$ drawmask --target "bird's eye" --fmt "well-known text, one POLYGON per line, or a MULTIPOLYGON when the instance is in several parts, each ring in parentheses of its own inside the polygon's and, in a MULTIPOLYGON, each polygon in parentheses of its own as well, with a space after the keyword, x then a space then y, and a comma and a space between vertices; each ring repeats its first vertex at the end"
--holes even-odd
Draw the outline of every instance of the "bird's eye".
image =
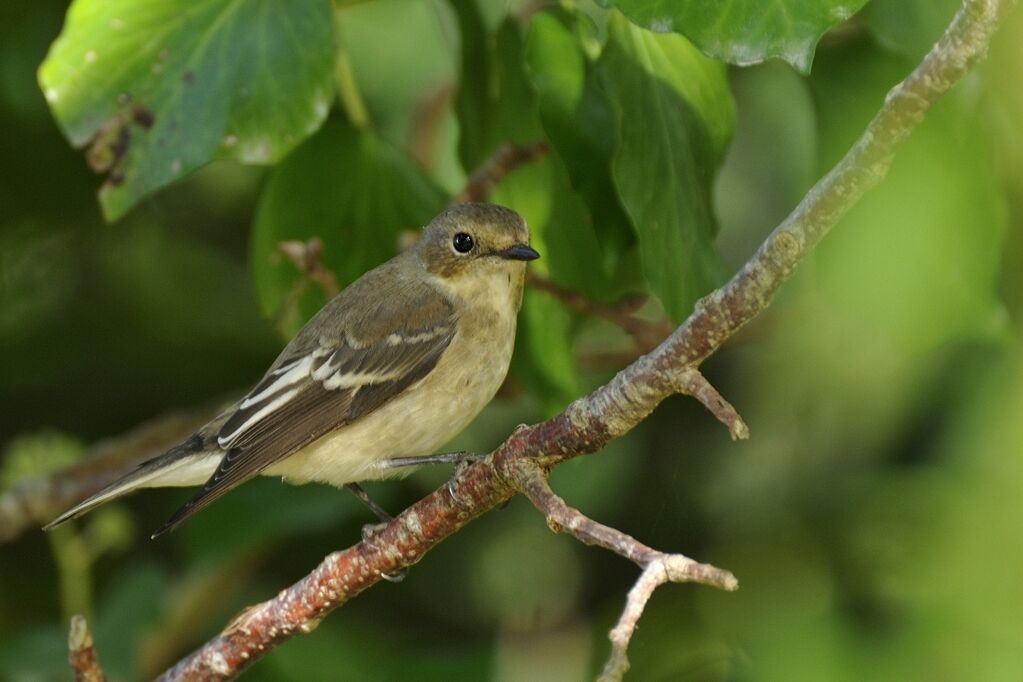
POLYGON ((474 245, 474 240, 468 233, 456 233, 453 238, 453 245, 456 251, 460 253, 467 253, 473 249, 474 245))

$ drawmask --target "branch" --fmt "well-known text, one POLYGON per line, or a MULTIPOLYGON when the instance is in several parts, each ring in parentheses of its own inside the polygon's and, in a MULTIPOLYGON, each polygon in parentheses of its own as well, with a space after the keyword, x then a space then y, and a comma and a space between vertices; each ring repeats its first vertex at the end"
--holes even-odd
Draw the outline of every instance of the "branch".
POLYGON ((737 579, 729 572, 707 564, 702 564, 681 555, 667 555, 651 548, 622 532, 594 521, 575 509, 570 507, 550 488, 545 471, 531 459, 518 459, 514 477, 517 489, 529 499, 537 509, 544 513, 548 525, 554 533, 566 531, 585 544, 602 547, 632 561, 641 567, 647 567, 652 563, 662 562, 668 556, 677 557, 672 564, 679 569, 674 572, 673 582, 697 582, 733 592, 738 586, 737 579))
POLYGON ((690 368, 680 374, 677 389, 679 393, 691 396, 696 399, 724 425, 728 428, 732 440, 744 440, 749 438, 749 429, 733 406, 724 399, 720 394, 696 368, 690 368))
POLYGON ((509 173, 521 165, 544 158, 549 152, 549 147, 546 142, 540 141, 525 145, 507 143, 501 146, 494 155, 479 168, 471 174, 465 187, 452 198, 451 204, 480 201, 487 197, 492 189, 509 173))
POLYGON ((531 460, 524 459, 518 461, 519 469, 516 478, 521 491, 546 518, 548 526, 555 532, 566 531, 585 544, 599 546, 629 559, 644 569, 639 579, 630 591, 626 606, 616 626, 609 635, 612 645, 612 653, 600 678, 601 682, 617 682, 628 669, 627 648, 647 602, 656 588, 668 582, 680 583, 694 582, 729 591, 738 590, 738 582, 729 571, 695 561, 681 554, 667 554, 653 549, 622 532, 594 521, 568 505, 551 489, 545 472, 531 460))
POLYGON ((278 251, 296 266, 298 270, 318 285, 329 300, 335 297, 340 291, 335 273, 322 263, 322 257, 324 245, 321 239, 313 238, 304 242, 296 240, 283 241, 278 243, 278 251))
MULTIPOLYGON (((630 667, 627 655, 627 649, 647 603, 657 588, 668 582, 684 582, 695 581, 690 575, 694 566, 705 567, 680 554, 671 555, 659 553, 645 567, 640 577, 629 592, 625 607, 616 625, 609 633, 609 638, 612 644, 612 652, 598 680, 600 682, 619 682, 630 667)), ((724 588, 731 590, 737 588, 737 582, 724 588)))
POLYGON ((93 637, 84 617, 76 615, 71 618, 68 641, 69 653, 69 660, 76 682, 104 682, 106 678, 100 665, 95 651, 93 637))
MULTIPOLYGON (((540 424, 518 429, 490 455, 456 475, 448 484, 416 503, 368 539, 348 549, 329 555, 313 572, 274 598, 243 611, 224 631, 164 674, 163 680, 232 678, 271 648, 294 635, 311 631, 323 617, 387 575, 414 564, 436 545, 475 518, 521 491, 530 490, 546 504, 552 500, 536 492, 536 481, 530 467, 547 469, 578 455, 594 452, 640 423, 662 400, 688 385, 692 393, 715 405, 715 397, 692 372, 734 333, 767 307, 775 291, 807 254, 861 196, 884 177, 894 152, 931 106, 984 55, 995 27, 1013 0, 966 0, 944 36, 913 73, 893 90, 858 142, 835 168, 821 180, 728 283, 699 302, 690 317, 653 351, 635 361, 607 384, 569 405, 562 413, 540 424)), ((615 631, 610 673, 623 669, 624 647, 649 594, 659 584, 693 571, 693 563, 672 555, 655 555, 646 565, 615 631)), ((615 547, 622 538, 609 529, 592 522, 580 525, 583 536, 615 547)), ((573 514, 554 505, 552 517, 571 521, 573 514)), ((717 407, 717 416, 731 419, 726 403, 717 407)), ((638 549, 625 543, 627 552, 638 549)))
POLYGON ((648 352, 654 348, 669 334, 673 331, 673 326, 666 320, 654 321, 636 317, 635 312, 643 304, 645 297, 629 297, 615 305, 605 305, 591 300, 582 294, 535 273, 530 271, 527 276, 527 283, 535 288, 548 294, 562 302, 565 306, 580 313, 608 320, 621 328, 632 337, 638 350, 638 355, 648 352))

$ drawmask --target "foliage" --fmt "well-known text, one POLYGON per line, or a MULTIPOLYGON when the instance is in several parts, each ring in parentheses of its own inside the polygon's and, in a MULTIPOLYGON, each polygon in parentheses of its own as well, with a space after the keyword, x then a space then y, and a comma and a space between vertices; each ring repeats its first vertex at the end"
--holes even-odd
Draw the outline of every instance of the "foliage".
MULTIPOLYGON (((850 144, 890 88, 932 44, 958 3, 909 0, 610 0, 544 4, 462 1, 75 0, 71 3, 8 1, 0 16, 0 122, 6 128, 0 220, 0 435, 7 485, 167 409, 218 399, 252 382, 288 336, 324 302, 324 295, 276 248, 281 240, 320 238, 325 262, 343 285, 395 253, 503 143, 548 143, 550 155, 507 174, 489 196, 526 216, 542 258, 535 271, 604 305, 648 295, 641 317, 678 321, 738 264, 850 144), (99 185, 69 141, 104 178, 99 185)), ((680 550, 734 570, 744 588, 734 596, 672 587, 658 592, 632 652, 637 679, 823 679, 1018 678, 1023 672, 1017 602, 1020 472, 1019 396, 1023 394, 1023 229, 1022 101, 1016 87, 1023 23, 1017 11, 986 68, 932 113, 898 157, 889 178, 844 220, 765 318, 708 369, 752 427, 752 442, 735 447, 709 418, 686 401, 670 401, 630 438, 554 474, 554 486, 571 503, 664 549, 680 550)), ((142 539, 180 501, 181 491, 149 491, 111 512, 47 542, 35 533, 2 550, 24 560, 0 564, 0 679, 64 679, 62 607, 93 603, 98 650, 114 680, 151 675, 226 622, 232 613, 300 576, 326 552, 357 539, 364 512, 333 490, 250 482, 158 545, 142 539)), ((624 563, 551 535, 536 514, 518 500, 429 556, 400 587, 374 590, 252 669, 255 679, 310 679, 346 668, 354 679, 427 679, 587 679, 605 652, 604 636, 633 575, 624 563)), ((608 377, 634 348, 621 331, 531 289, 526 297, 509 388, 452 447, 488 451, 519 422, 536 420, 608 377)), ((372 495, 394 510, 444 479, 445 471, 421 471, 405 481, 370 486, 372 495)))

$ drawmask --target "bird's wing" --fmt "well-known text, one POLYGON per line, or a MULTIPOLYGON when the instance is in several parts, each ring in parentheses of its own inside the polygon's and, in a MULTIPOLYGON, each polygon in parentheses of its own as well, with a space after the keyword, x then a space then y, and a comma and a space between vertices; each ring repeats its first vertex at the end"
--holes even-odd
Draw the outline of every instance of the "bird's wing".
POLYGON ((385 300, 368 321, 345 313, 345 300, 353 297, 346 290, 318 315, 331 316, 330 337, 319 336, 312 344, 301 332, 264 377, 237 406, 219 430, 216 442, 226 452, 219 466, 197 494, 168 520, 153 536, 167 532, 233 488, 320 437, 371 412, 426 376, 435 366, 455 335, 455 317, 450 303, 430 287, 409 285, 394 293, 401 298, 385 300))

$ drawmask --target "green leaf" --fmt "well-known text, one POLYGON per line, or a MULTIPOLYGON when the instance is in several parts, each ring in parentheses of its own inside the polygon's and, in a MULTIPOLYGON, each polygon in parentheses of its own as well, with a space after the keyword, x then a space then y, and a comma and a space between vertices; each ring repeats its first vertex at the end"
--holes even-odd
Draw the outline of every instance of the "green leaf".
MULTIPOLYGON (((524 46, 519 27, 511 20, 504 20, 493 35, 486 32, 485 23, 475 2, 453 2, 462 32, 462 72, 456 104, 460 127, 459 153, 466 170, 472 171, 491 156, 505 142, 528 144, 544 139, 533 92, 524 70, 524 46)), ((491 192, 487 200, 517 210, 530 225, 532 242, 543 257, 530 268, 572 277, 566 284, 582 288, 590 274, 580 278, 580 264, 599 263, 599 252, 584 206, 571 192, 563 170, 550 158, 523 166, 508 174, 491 192)), ((543 397, 545 410, 549 412, 578 394, 571 348, 571 315, 556 301, 543 294, 527 292, 520 317, 512 374, 534 393, 543 397)))
POLYGON ((734 127, 735 113, 723 66, 702 56, 685 38, 675 35, 659 35, 637 28, 618 16, 611 18, 608 43, 598 65, 616 117, 618 144, 612 161, 612 175, 621 200, 638 235, 643 272, 651 287, 673 319, 684 319, 696 299, 719 281, 723 272, 714 245, 715 224, 711 207, 711 186, 734 127))
POLYGON ((76 0, 69 10, 63 30, 39 70, 39 82, 61 129, 75 147, 90 145, 88 158, 95 171, 110 172, 100 192, 100 202, 108 220, 119 218, 144 197, 215 158, 230 158, 253 164, 273 164, 320 127, 327 114, 333 93, 333 43, 330 4, 322 0, 297 0, 285 3, 268 0, 150 0, 76 0))
POLYGON ((920 58, 933 46, 950 22, 957 9, 961 6, 960 0, 875 0, 865 7, 863 16, 869 29, 887 48, 904 53, 914 58, 920 58))
POLYGON ((519 27, 511 20, 502 21, 495 34, 488 34, 476 3, 470 0, 452 2, 457 15, 462 38, 461 73, 455 107, 460 129, 459 156, 466 171, 470 172, 487 159, 504 143, 528 144, 537 141, 543 134, 536 117, 530 86, 523 72, 523 47, 519 27))
POLYGON ((458 42, 451 39, 450 17, 443 6, 419 0, 388 0, 384 2, 366 2, 338 8, 335 27, 339 42, 350 55, 354 78, 376 131, 384 139, 407 150, 422 163, 428 163, 431 176, 453 192, 463 183, 455 147, 457 128, 447 94, 458 74, 458 42))
POLYGON ((278 253, 280 241, 319 238, 324 242, 323 263, 335 273, 342 287, 398 253, 400 232, 423 227, 444 206, 445 196, 407 157, 370 132, 360 132, 339 121, 332 121, 274 170, 259 202, 251 242, 251 267, 262 312, 276 319, 281 333, 288 338, 327 301, 322 291, 307 281, 302 287, 304 276, 278 253), (296 290, 301 292, 296 300, 290 300, 296 290))
POLYGON ((590 28, 585 17, 544 12, 535 16, 531 22, 526 52, 527 71, 538 100, 543 126, 550 139, 557 161, 570 184, 556 188, 564 208, 576 202, 575 219, 563 215, 553 222, 549 243, 552 248, 550 269, 558 281, 581 291, 592 299, 608 300, 636 282, 612 282, 623 253, 635 246, 636 239, 613 185, 610 170, 617 134, 613 112, 573 28, 582 31, 590 28))
POLYGON ((775 57, 783 59, 802 72, 809 73, 818 39, 831 27, 849 18, 865 4, 867 0, 719 0, 711 2, 706 0, 610 0, 610 4, 619 9, 635 23, 658 32, 677 32, 685 34, 694 44, 711 57, 742 66, 754 64, 775 57))

